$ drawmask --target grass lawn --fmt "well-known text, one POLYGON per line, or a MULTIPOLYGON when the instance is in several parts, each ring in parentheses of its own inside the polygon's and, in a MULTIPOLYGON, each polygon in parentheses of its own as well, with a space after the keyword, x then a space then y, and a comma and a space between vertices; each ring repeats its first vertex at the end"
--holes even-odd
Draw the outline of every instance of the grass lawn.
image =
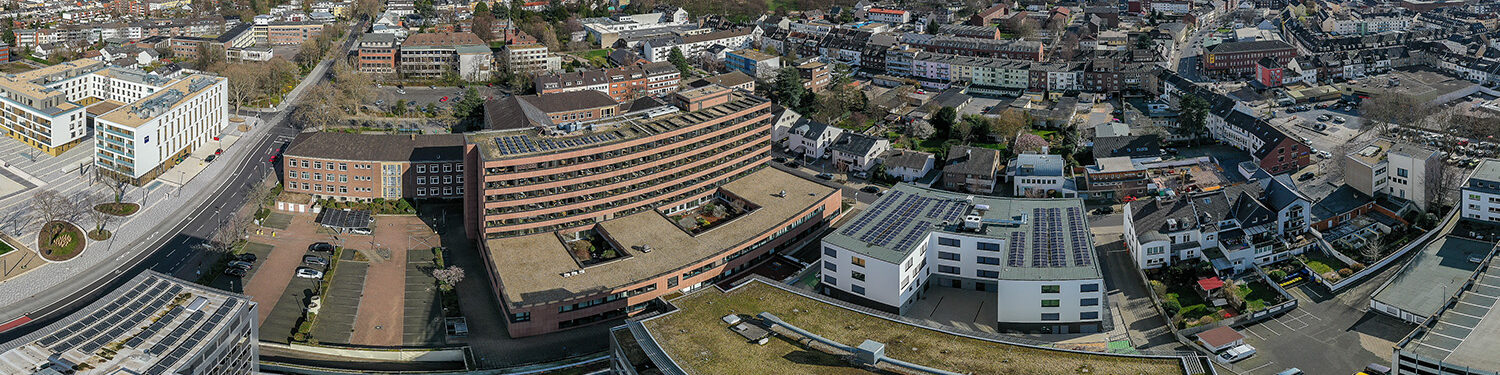
POLYGON ((14 250, 14 248, 4 241, 0 241, 0 255, 2 255, 14 250))
POLYGON ((1270 306, 1280 303, 1281 298, 1279 294, 1261 280, 1253 283, 1240 283, 1239 290, 1235 292, 1245 301, 1248 312, 1260 311, 1270 306))
POLYGON ((922 140, 915 145, 916 150, 931 153, 939 153, 946 150, 945 140, 933 139, 922 140))
POLYGON ((1214 313, 1216 309, 1209 307, 1199 294, 1189 286, 1173 285, 1169 285, 1165 300, 1178 302, 1182 309, 1177 313, 1188 320, 1198 319, 1204 316, 1214 313))
POLYGON ((95 209, 101 212, 116 216, 129 216, 139 211, 140 207, 137 203, 106 203, 104 204, 95 205, 95 209))
POLYGON ((987 148, 997 150, 1005 150, 1009 146, 1002 143, 972 143, 971 145, 976 147, 987 148))
POLYGON ((748 318, 767 311, 796 326, 842 344, 855 346, 867 339, 884 343, 889 357, 960 373, 987 374, 1173 374, 1183 372, 1178 360, 1138 358, 1076 353, 1024 347, 957 336, 858 313, 754 281, 728 294, 709 289, 671 301, 681 310, 644 322, 664 350, 691 373, 706 375, 725 374, 869 374, 865 369, 854 367, 840 357, 775 336, 764 346, 748 343, 719 319, 733 313, 748 318))
POLYGON ((1045 138, 1051 135, 1056 133, 1056 131, 1050 130, 1032 130, 1031 133, 1042 137, 1045 138))
POLYGON ((38 235, 38 245, 44 258, 54 261, 65 261, 73 258, 83 249, 85 242, 83 231, 77 226, 66 222, 55 221, 46 223, 38 235), (67 240, 58 240, 65 237, 67 240))
POLYGON ((774 12, 778 9, 785 9, 791 11, 799 10, 797 4, 794 0, 766 0, 768 7, 768 11, 774 12))
POLYGON ((1328 257, 1320 253, 1313 252, 1303 253, 1303 262, 1307 264, 1313 271, 1320 275, 1336 271, 1349 266, 1337 259, 1328 257))

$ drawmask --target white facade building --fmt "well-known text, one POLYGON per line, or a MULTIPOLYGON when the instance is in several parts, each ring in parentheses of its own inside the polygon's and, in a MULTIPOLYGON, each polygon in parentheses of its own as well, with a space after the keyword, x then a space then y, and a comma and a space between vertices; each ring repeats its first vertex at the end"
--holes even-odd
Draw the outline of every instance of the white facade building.
POLYGON ((139 185, 156 177, 175 165, 176 161, 216 138, 228 127, 227 80, 219 77, 196 74, 170 82, 146 96, 103 113, 95 117, 95 166, 139 185))
POLYGON ((1013 196, 1020 197, 1031 197, 1035 198, 1048 197, 1055 193, 1061 197, 1076 197, 1076 184, 1066 171, 1066 164, 1061 155, 1020 154, 1007 165, 1007 177, 1013 182, 1013 196))
POLYGON ((788 153, 800 154, 804 157, 813 160, 830 156, 829 149, 840 136, 844 133, 843 129, 825 124, 804 117, 799 119, 792 125, 788 139, 787 146, 788 153))
POLYGON ((1476 169, 1463 184, 1461 191, 1461 213, 1464 218, 1500 223, 1500 159, 1485 159, 1476 169))
POLYGON ((994 293, 990 295, 997 302, 996 323, 1001 330, 1013 331, 1061 333, 1098 332, 1105 307, 1102 278, 1080 199, 1029 199, 982 197, 899 184, 842 228, 823 239, 822 291, 842 298, 871 303, 888 312, 905 313, 930 287, 947 287, 994 293), (1056 249, 1039 245, 1045 243, 1055 244, 1056 249))

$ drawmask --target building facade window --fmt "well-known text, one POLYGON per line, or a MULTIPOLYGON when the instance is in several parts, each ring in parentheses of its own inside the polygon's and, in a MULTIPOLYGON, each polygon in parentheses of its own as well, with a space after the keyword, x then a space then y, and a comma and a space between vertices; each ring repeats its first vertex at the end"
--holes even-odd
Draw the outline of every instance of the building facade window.
POLYGON ((1041 307, 1060 307, 1060 300, 1052 299, 1047 299, 1045 300, 1041 300, 1041 307))
POLYGON ((939 251, 938 253, 939 259, 946 260, 957 261, 961 260, 960 254, 939 251))
POLYGON ((1060 289, 1061 289, 1059 285, 1043 285, 1041 288, 1041 292, 1047 294, 1051 294, 1060 293, 1060 289))

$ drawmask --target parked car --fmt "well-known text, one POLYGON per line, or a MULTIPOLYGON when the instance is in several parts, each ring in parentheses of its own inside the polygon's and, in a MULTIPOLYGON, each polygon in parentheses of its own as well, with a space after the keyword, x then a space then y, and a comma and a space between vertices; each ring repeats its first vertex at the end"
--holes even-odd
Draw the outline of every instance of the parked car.
POLYGON ((319 279, 323 277, 324 273, 321 271, 309 268, 303 267, 299 267, 296 271, 296 276, 300 278, 319 279))
POLYGON ((791 168, 800 168, 800 164, 796 161, 790 161, 784 164, 788 167, 791 168))
POLYGON ((773 160, 774 162, 779 163, 785 163, 789 160, 787 158, 783 157, 774 157, 773 160))
POLYGON ((222 272, 226 275, 238 277, 242 277, 246 275, 247 271, 241 268, 229 267, 231 268, 227 268, 222 272))
POLYGON ((860 189, 860 191, 867 193, 872 193, 872 194, 881 192, 879 188, 875 186, 866 186, 860 189))
POLYGON ((1319 151, 1318 152, 1319 156, 1323 157, 1324 158, 1330 158, 1332 154, 1327 151, 1321 150, 1319 151))
POLYGON ((230 268, 238 268, 243 269, 248 271, 253 268, 253 264, 249 262, 241 261, 235 260, 237 261, 231 261, 226 265, 230 268))
POLYGON ((1346 122, 1345 118, 1341 116, 1336 116, 1331 119, 1335 123, 1341 124, 1346 122))
POLYGON ((833 177, 833 175, 829 173, 820 173, 815 176, 818 178, 826 180, 831 180, 833 177))
POLYGON ((447 96, 443 96, 440 100, 440 102, 447 102, 449 99, 449 97, 447 96))
POLYGON ((1322 114, 1324 115, 1319 115, 1317 118, 1318 121, 1327 121, 1331 119, 1331 116, 1327 114, 1322 114))
POLYGON ((309 246, 308 250, 314 252, 331 252, 334 250, 334 246, 328 243, 324 242, 319 242, 313 244, 309 246))
POLYGON ((1318 123, 1313 126, 1314 130, 1321 131, 1328 129, 1328 125, 1324 123, 1318 123))
POLYGON ((1370 363, 1357 375, 1390 375, 1392 369, 1387 366, 1375 363, 1370 363))
POLYGON ((327 266, 329 262, 326 258, 321 257, 313 255, 305 255, 303 258, 303 264, 323 266, 327 266))
POLYGON ((236 256, 237 260, 248 262, 253 262, 257 260, 257 255, 249 253, 243 253, 245 254, 240 254, 236 256))
POLYGON ((1301 375, 1305 374, 1303 371, 1297 368, 1291 368, 1277 373, 1276 375, 1301 375))
POLYGON ((1256 349, 1248 344, 1243 344, 1228 349, 1216 355, 1214 359, 1222 363, 1234 363, 1248 358, 1256 353, 1256 349))
POLYGON ((368 235, 372 234, 372 230, 368 228, 355 228, 350 230, 351 233, 356 234, 364 235, 368 235))
POLYGON ((399 87, 395 92, 401 95, 405 95, 406 93, 407 92, 403 89, 399 89, 399 87))
POLYGON ((205 163, 206 162, 212 162, 216 159, 217 155, 209 155, 204 158, 205 163))
POLYGON ((1300 181, 1304 181, 1309 180, 1315 177, 1314 173, 1312 172, 1306 172, 1299 176, 1298 179, 1300 181))

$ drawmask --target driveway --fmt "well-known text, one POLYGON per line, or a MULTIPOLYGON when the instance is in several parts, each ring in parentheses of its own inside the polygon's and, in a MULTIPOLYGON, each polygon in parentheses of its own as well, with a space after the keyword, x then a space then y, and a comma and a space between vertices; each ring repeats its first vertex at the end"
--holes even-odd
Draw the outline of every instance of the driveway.
POLYGON ((1123 214, 1118 212, 1110 215, 1089 215, 1090 227, 1101 262, 1101 270, 1104 274, 1107 298, 1118 314, 1117 321, 1124 325, 1127 338, 1134 347, 1143 350, 1191 350, 1176 341, 1167 326, 1167 322, 1156 309, 1143 280, 1135 270, 1135 264, 1130 258, 1121 238, 1123 231, 1123 214))

